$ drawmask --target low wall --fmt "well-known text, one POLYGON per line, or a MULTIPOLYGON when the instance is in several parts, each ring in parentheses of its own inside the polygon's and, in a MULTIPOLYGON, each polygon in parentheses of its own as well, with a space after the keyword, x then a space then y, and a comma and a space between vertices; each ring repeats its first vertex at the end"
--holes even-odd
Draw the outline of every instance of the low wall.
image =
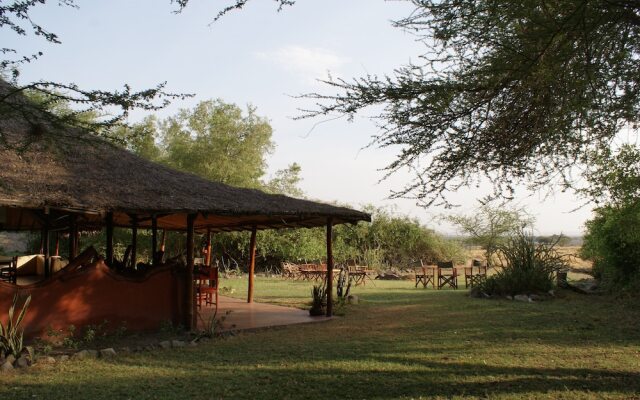
POLYGON ((79 329, 88 325, 99 324, 106 320, 109 328, 114 329, 126 323, 127 330, 133 331, 156 330, 164 323, 171 322, 175 325, 182 322, 184 289, 184 276, 177 273, 167 266, 159 266, 140 278, 132 278, 121 276, 107 267, 102 260, 98 260, 85 266, 65 268, 48 279, 28 286, 18 286, 0 282, 0 320, 6 322, 7 314, 15 293, 23 299, 31 295, 31 302, 22 325, 27 338, 36 337, 47 339, 47 333, 50 329, 67 331, 71 324, 79 329))

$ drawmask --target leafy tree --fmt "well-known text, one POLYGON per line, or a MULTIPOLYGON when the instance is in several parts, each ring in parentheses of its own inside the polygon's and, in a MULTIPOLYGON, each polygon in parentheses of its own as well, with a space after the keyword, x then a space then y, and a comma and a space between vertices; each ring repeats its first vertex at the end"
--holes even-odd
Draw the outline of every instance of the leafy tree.
MULTIPOLYGON (((82 88, 73 83, 65 83, 43 80, 22 84, 18 82, 20 65, 37 61, 44 54, 40 51, 25 55, 15 48, 2 47, 0 52, 4 57, 0 61, 0 73, 3 79, 11 80, 12 87, 4 88, 0 96, 0 116, 7 118, 15 114, 34 124, 41 123, 44 115, 55 125, 68 125, 79 126, 100 135, 113 139, 118 138, 108 135, 113 132, 109 128, 124 125, 130 111, 134 109, 157 110, 167 106, 172 99, 183 99, 192 95, 170 93, 165 91, 166 82, 160 83, 154 87, 137 91, 126 83, 121 90, 111 91, 82 88), (28 92, 33 97, 39 97, 41 101, 29 104, 20 101, 19 96, 28 92), (56 104, 63 104, 68 107, 67 112, 41 113, 52 108, 56 104), (93 118, 81 118, 83 114, 91 114, 93 118)), ((48 0, 15 0, 0 4, 0 30, 20 36, 34 35, 42 38, 50 44, 61 44, 61 40, 55 33, 48 30, 34 19, 31 14, 33 8, 45 4, 48 0)), ((62 7, 78 8, 74 0, 58 0, 57 4, 62 7)), ((3 135, 0 130, 0 143, 7 145, 3 139, 3 135)))
POLYGON ((452 215, 444 218, 456 226, 461 232, 468 236, 469 242, 481 246, 485 253, 485 257, 489 267, 493 262, 493 257, 499 249, 499 246, 505 243, 509 237, 519 232, 525 227, 533 223, 533 218, 525 214, 523 210, 501 206, 495 207, 487 203, 482 203, 471 215, 452 215))
MULTIPOLYGON (((369 107, 384 110, 374 118, 380 123, 381 132, 373 140, 381 147, 397 146, 403 150, 387 168, 390 173, 407 168, 417 171, 416 178, 393 196, 414 196, 428 205, 445 198, 446 193, 489 179, 494 185, 494 196, 512 197, 516 183, 525 183, 534 188, 556 183, 575 188, 575 169, 581 168, 589 172, 593 153, 606 158, 611 140, 626 126, 635 127, 640 121, 640 76, 637 69, 640 52, 640 2, 628 0, 509 1, 505 0, 407 0, 416 7, 408 17, 392 22, 396 27, 413 33, 426 49, 417 62, 400 66, 391 74, 382 76, 368 75, 350 80, 329 78, 326 82, 335 94, 313 93, 302 96, 315 100, 317 105, 300 118, 339 114, 351 117, 369 107)), ((241 9, 250 1, 237 0, 217 14, 216 19, 233 10, 241 9)), ((295 2, 278 0, 279 9, 295 2)), ((190 0, 178 0, 179 7, 184 8, 190 0)))
POLYGON ((304 196, 303 192, 298 186, 301 180, 300 174, 301 170, 300 165, 294 162, 285 169, 276 171, 274 177, 265 183, 264 188, 267 192, 274 193, 283 194, 294 197, 300 198, 304 196))
POLYGON ((193 110, 183 109, 175 116, 161 122, 159 136, 163 149, 162 162, 174 168, 193 173, 208 179, 236 186, 256 188, 260 186, 260 179, 265 173, 267 155, 272 151, 274 146, 271 140, 272 130, 266 118, 257 116, 253 107, 248 107, 245 114, 237 105, 224 103, 220 100, 201 101, 193 110))

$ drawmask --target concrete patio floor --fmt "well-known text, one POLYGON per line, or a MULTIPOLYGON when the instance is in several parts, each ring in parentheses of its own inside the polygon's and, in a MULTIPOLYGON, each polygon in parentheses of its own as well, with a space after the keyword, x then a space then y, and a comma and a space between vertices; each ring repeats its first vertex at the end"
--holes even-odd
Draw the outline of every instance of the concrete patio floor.
MULTIPOLYGON (((226 317, 222 323, 222 328, 224 331, 235 330, 249 330, 272 327, 326 321, 332 318, 322 317, 311 317, 308 311, 290 307, 286 307, 263 303, 247 303, 246 300, 222 296, 220 296, 217 318, 226 317)), ((200 317, 198 323, 198 328, 204 328, 203 323, 207 323, 215 312, 215 307, 203 307, 199 311, 200 317)))

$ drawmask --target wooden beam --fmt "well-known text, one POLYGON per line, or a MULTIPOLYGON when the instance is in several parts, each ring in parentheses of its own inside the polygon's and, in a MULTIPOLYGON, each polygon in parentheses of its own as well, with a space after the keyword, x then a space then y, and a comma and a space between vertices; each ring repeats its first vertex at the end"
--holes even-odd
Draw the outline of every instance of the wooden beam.
POLYGON ((255 226, 252 228, 251 235, 249 253, 250 258, 249 265, 249 270, 248 293, 247 302, 252 304, 253 300, 254 283, 255 267, 256 240, 257 229, 255 226))
POLYGON ((70 261, 76 258, 78 253, 77 248, 77 233, 78 229, 77 224, 77 214, 71 214, 69 222, 69 259, 70 261))
POLYGON ((59 247, 60 243, 59 232, 56 231, 55 234, 55 256, 58 257, 59 255, 59 247))
POLYGON ((194 252, 195 248, 194 243, 194 224, 197 214, 187 214, 187 241, 186 245, 187 247, 186 251, 187 261, 186 282, 185 317, 184 323, 187 330, 190 331, 195 328, 195 316, 196 318, 195 307, 196 303, 195 301, 194 278, 194 252))
POLYGON ((135 269, 137 264, 137 227, 138 221, 137 223, 137 218, 134 214, 131 219, 132 219, 132 223, 131 232, 132 232, 131 243, 132 248, 131 249, 131 265, 133 269, 135 269))
POLYGON ((113 216, 113 212, 107 212, 106 217, 106 262, 108 266, 112 267, 114 258, 113 235, 114 225, 113 216))
POLYGON ((328 218, 326 228, 327 263, 326 288, 327 297, 327 301, 326 316, 331 318, 333 307, 333 273, 334 265, 332 243, 332 226, 333 222, 332 218, 328 218))
POLYGON ((42 232, 43 252, 45 258, 44 263, 44 268, 45 278, 49 277, 51 272, 50 269, 50 243, 49 230, 48 223, 46 223, 44 228, 42 232))
POLYGON ((155 214, 152 217, 152 265, 155 266, 158 264, 157 255, 157 244, 158 240, 157 235, 157 218, 155 214))
POLYGON ((210 227, 207 231, 206 246, 206 256, 205 265, 209 267, 211 266, 211 252, 212 248, 211 233, 210 227))
POLYGON ((163 229, 162 232, 160 247, 160 251, 164 253, 165 252, 166 238, 166 229, 163 229))

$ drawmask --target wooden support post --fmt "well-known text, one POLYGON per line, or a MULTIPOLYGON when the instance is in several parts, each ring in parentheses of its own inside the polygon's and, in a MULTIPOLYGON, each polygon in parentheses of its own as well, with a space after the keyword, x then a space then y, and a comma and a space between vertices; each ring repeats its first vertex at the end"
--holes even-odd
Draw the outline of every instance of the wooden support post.
POLYGON ((131 231, 132 235, 131 240, 131 265, 133 269, 135 269, 137 264, 137 229, 138 225, 137 216, 133 215, 135 216, 132 216, 132 226, 131 231))
POLYGON ((44 264, 44 268, 45 278, 49 277, 51 272, 50 269, 50 238, 49 233, 50 235, 48 223, 46 223, 42 234, 43 238, 43 244, 44 264))
POLYGON ((77 250, 77 234, 78 230, 77 223, 77 214, 70 214, 69 219, 70 223, 69 224, 69 261, 70 261, 76 258, 78 253, 77 250))
POLYGON ((190 332, 195 326, 195 319, 196 315, 195 310, 196 303, 195 301, 194 278, 194 252, 195 248, 194 243, 194 224, 197 214, 187 214, 187 247, 186 252, 187 260, 186 283, 186 296, 185 307, 186 311, 185 316, 185 328, 190 332))
POLYGON ((257 229, 255 226, 252 228, 251 235, 249 253, 250 258, 249 265, 248 295, 247 302, 252 304, 253 300, 254 283, 255 267, 256 240, 257 229))
POLYGON ((45 231, 44 227, 41 231, 41 239, 40 243, 39 254, 44 254, 44 243, 45 231))
POLYGON ((154 213, 154 215, 152 215, 152 264, 154 267, 158 264, 157 255, 157 217, 154 213))
POLYGON ((60 232, 56 231, 55 244, 55 256, 58 257, 59 255, 59 246, 60 242, 59 233, 60 232))
POLYGON ((114 254, 113 241, 113 231, 114 227, 113 218, 113 212, 107 212, 106 217, 106 262, 108 266, 113 267, 114 254))
POLYGON ((206 254, 205 265, 208 267, 212 266, 211 265, 211 251, 212 247, 211 240, 211 232, 210 228, 207 229, 206 248, 206 254))
POLYGON ((327 301, 326 316, 331 318, 333 307, 333 273, 334 265, 332 245, 332 218, 328 218, 327 222, 326 233, 327 259, 326 291, 327 295, 327 301))
POLYGON ((160 251, 164 253, 165 252, 166 238, 166 229, 163 229, 161 239, 160 247, 160 251))

